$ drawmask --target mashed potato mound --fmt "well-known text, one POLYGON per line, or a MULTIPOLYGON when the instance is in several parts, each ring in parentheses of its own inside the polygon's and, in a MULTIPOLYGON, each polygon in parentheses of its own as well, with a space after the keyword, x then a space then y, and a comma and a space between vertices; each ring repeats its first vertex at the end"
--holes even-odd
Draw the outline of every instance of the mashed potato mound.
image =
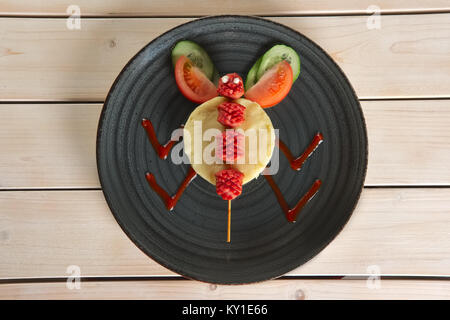
POLYGON ((245 163, 235 163, 230 165, 217 163, 207 164, 204 159, 203 154, 208 152, 214 156, 214 151, 210 152, 210 146, 207 150, 206 148, 214 143, 215 137, 206 142, 203 136, 201 143, 195 140, 199 138, 194 135, 194 121, 200 121, 202 125, 201 135, 196 134, 201 138, 203 134, 207 129, 214 128, 223 131, 227 128, 217 121, 218 113, 217 107, 228 99, 221 97, 217 97, 207 101, 199 106, 192 112, 187 121, 184 128, 184 148, 187 155, 193 168, 202 178, 215 185, 215 173, 231 166, 244 174, 243 184, 244 184, 259 176, 271 159, 275 144, 275 132, 271 121, 265 111, 260 107, 258 103, 242 98, 233 101, 246 107, 245 114, 245 120, 242 125, 234 129, 242 129, 245 133, 249 129, 254 129, 254 134, 252 139, 247 133, 245 139, 245 159, 241 160, 245 163), (258 154, 260 144, 266 144, 266 149, 258 154), (197 158, 194 157, 194 151, 201 150, 201 154, 197 154, 197 158), (260 128, 265 132, 266 139, 259 132, 260 128))

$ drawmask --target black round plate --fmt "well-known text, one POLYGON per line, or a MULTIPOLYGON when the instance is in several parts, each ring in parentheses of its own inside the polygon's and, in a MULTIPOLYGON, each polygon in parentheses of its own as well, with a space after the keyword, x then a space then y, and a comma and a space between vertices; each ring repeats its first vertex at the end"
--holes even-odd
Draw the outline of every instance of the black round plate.
POLYGON ((367 164, 367 135, 362 111, 355 93, 341 70, 323 50, 303 35, 287 27, 264 19, 244 16, 215 16, 196 20, 177 27, 158 37, 141 50, 126 66, 119 75, 109 93, 100 118, 97 141, 97 160, 99 175, 105 197, 117 221, 132 241, 145 253, 164 266, 186 277, 213 283, 228 284, 250 283, 278 277, 308 261, 326 246, 339 232, 347 222, 358 200, 363 186, 367 164), (174 194, 187 172, 189 165, 174 165, 170 159, 162 160, 157 157, 140 123, 143 117, 150 118, 156 128, 159 141, 164 142, 170 139, 171 132, 185 122, 196 106, 183 97, 175 83, 170 55, 172 47, 182 39, 193 40, 206 49, 221 74, 236 72, 245 77, 255 60, 274 44, 281 43, 291 46, 299 53, 301 60, 301 73, 288 96, 279 105, 266 110, 279 134, 295 155, 300 155, 317 132, 323 132, 324 141, 299 172, 292 170, 284 157, 280 153, 280 170, 274 177, 289 204, 294 205, 318 177, 323 183, 318 193, 300 213, 296 223, 288 223, 270 187, 263 177, 244 185, 243 194, 232 202, 232 243, 226 243, 227 205, 215 192, 215 187, 199 177, 191 183, 172 212, 168 212, 160 198, 149 186, 145 178, 146 171, 152 172, 165 190, 174 194))

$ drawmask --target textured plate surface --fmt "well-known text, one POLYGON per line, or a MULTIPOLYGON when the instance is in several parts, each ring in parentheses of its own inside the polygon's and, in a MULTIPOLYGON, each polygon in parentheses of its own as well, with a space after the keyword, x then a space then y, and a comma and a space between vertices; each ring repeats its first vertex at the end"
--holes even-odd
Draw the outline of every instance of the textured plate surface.
POLYGON ((142 49, 126 66, 116 80, 109 93, 100 119, 97 144, 97 160, 100 179, 106 199, 118 223, 134 243, 157 262, 182 275, 207 282, 228 284, 256 282, 280 276, 306 262, 326 246, 339 232, 348 220, 358 200, 363 185, 367 164, 367 136, 362 112, 355 93, 343 73, 326 53, 311 41, 294 30, 264 19, 240 16, 220 16, 201 19, 182 25, 165 33, 142 49), (275 43, 284 43, 294 48, 301 57, 301 73, 285 100, 267 111, 282 140, 289 146, 294 155, 299 155, 318 131, 323 133, 324 141, 299 172, 291 170, 287 161, 280 153, 280 170, 274 177, 289 204, 294 205, 318 177, 324 182, 317 195, 305 206, 294 225, 287 222, 274 194, 265 179, 261 177, 245 185, 243 194, 232 203, 232 242, 226 244, 227 204, 216 195, 214 186, 199 177, 188 187, 173 211, 168 213, 160 199, 147 184, 144 172, 151 171, 163 188, 173 194, 188 171, 188 165, 174 165, 170 159, 160 160, 152 148, 140 123, 143 117, 151 119, 161 142, 168 141, 172 131, 184 123, 196 105, 186 100, 178 90, 174 78, 170 55, 172 46, 181 39, 189 39, 197 42, 206 49, 221 74, 237 72, 244 77, 257 58, 275 43))

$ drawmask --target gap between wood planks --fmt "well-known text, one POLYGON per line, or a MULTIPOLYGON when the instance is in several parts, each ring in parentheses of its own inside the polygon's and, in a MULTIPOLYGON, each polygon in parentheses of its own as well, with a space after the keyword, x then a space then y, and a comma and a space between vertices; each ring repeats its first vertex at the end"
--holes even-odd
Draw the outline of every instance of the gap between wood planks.
MULTIPOLYGON (((301 14, 278 14, 274 15, 264 14, 218 14, 206 15, 208 14, 200 15, 132 15, 134 16, 124 15, 81 15, 81 19, 141 19, 164 18, 201 18, 211 16, 225 16, 246 15, 271 18, 282 17, 330 17, 353 16, 370 16, 375 13, 371 12, 360 11, 362 12, 347 12, 337 13, 335 12, 331 13, 323 12, 325 13, 307 14, 309 13, 301 14)), ((400 10, 380 12, 380 15, 406 15, 443 14, 450 13, 450 10, 444 9, 440 9, 436 10, 428 10, 406 11, 398 11, 400 10)), ((67 14, 42 15, 36 14, 1 14, 0 18, 21 18, 44 19, 65 19, 71 16, 67 14)))
MULTIPOLYGON (((102 106, 105 102, 104 100, 94 101, 90 101, 64 100, 60 101, 48 100, 50 101, 42 100, 0 100, 0 105, 3 104, 102 104, 102 106)), ((374 98, 376 97, 368 98, 361 98, 357 99, 361 102, 362 101, 414 101, 427 100, 425 101, 432 100, 449 100, 450 102, 450 97, 438 97, 435 96, 431 97, 386 97, 374 98)))
MULTIPOLYGON (((103 189, 100 187, 94 187, 90 188, 82 187, 78 188, 74 187, 62 188, 58 187, 52 188, 41 188, 37 187, 35 188, 0 188, 0 192, 16 192, 21 191, 31 192, 35 191, 39 192, 50 191, 100 191, 103 189)), ((362 187, 365 189, 445 189, 450 188, 450 186, 444 185, 370 185, 362 187)))
MULTIPOLYGON (((184 277, 180 275, 175 275, 171 276, 95 276, 81 277, 78 279, 82 282, 88 282, 137 281, 196 281, 184 277)), ((374 275, 362 275, 352 275, 320 275, 298 276, 282 276, 273 280, 350 280, 365 280, 370 279, 374 275)), ((65 282, 69 279, 73 279, 73 277, 31 277, 29 278, 9 278, 0 279, 0 285, 5 284, 32 283, 58 283, 65 282)), ((442 275, 381 275, 377 278, 380 280, 416 280, 439 281, 450 281, 450 276, 442 275)))

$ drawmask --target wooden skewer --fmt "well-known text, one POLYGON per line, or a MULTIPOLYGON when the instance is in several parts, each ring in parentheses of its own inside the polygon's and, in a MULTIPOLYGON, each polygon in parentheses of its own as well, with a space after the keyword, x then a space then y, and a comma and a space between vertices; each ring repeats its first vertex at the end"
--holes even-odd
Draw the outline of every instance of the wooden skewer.
POLYGON ((228 223, 227 238, 227 242, 230 242, 231 226, 231 200, 228 200, 228 223))

